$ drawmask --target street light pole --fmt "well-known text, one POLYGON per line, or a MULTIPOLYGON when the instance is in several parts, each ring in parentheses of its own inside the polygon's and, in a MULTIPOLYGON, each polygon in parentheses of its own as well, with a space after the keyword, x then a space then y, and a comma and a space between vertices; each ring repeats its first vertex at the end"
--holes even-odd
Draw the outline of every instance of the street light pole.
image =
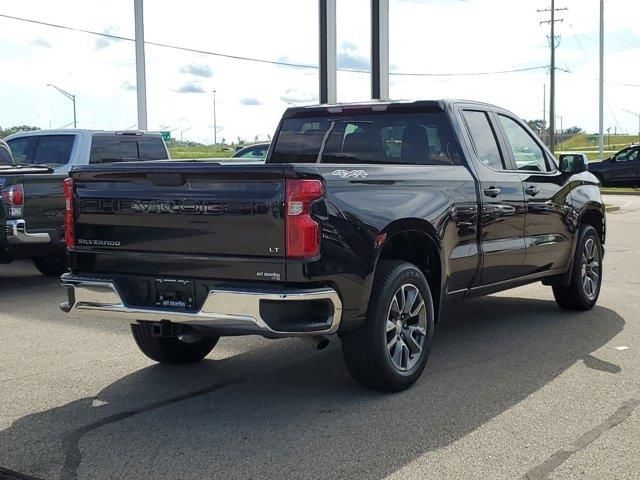
POLYGON ((188 127, 188 128, 181 130, 180 135, 180 141, 183 142, 183 133, 191 129, 193 127, 188 127))
POLYGON ((52 84, 48 84, 46 85, 55 89, 73 102, 73 122, 74 128, 77 128, 76 109, 76 96, 52 84))
POLYGON ((213 93, 213 113, 214 133, 214 146, 218 145, 217 144, 217 128, 216 107, 216 91, 214 88, 213 93))

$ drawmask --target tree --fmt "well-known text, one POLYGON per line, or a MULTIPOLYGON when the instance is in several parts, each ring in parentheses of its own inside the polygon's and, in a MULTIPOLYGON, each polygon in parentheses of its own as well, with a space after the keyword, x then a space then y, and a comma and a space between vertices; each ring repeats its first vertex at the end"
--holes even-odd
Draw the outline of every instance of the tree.
POLYGON ((539 119, 535 120, 528 120, 527 123, 532 130, 537 133, 542 133, 547 128, 546 121, 539 119))
POLYGON ((584 131, 580 128, 576 126, 574 126, 567 129, 565 129, 563 133, 569 135, 577 135, 583 132, 584 131))
POLYGON ((35 126, 22 125, 20 126, 15 126, 4 129, 0 126, 0 138, 4 138, 15 133, 23 131, 31 131, 40 130, 40 128, 35 126))

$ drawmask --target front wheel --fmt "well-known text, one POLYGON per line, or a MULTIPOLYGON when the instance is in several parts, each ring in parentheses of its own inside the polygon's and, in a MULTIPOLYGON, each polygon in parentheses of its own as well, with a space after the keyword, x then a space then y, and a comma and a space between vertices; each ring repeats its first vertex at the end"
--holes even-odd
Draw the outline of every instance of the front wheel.
POLYGON ((599 235, 591 225, 584 225, 580 231, 572 268, 570 284, 566 286, 553 286, 554 298, 560 307, 570 310, 587 310, 592 308, 597 301, 600 291, 602 280, 602 246, 599 235))
POLYGON ((152 332, 152 325, 148 322, 143 322, 131 325, 132 333, 138 347, 147 357, 157 362, 167 364, 188 364, 200 361, 210 353, 218 341, 220 337, 206 337, 200 338, 194 341, 184 341, 176 337, 168 337, 154 336, 152 332))
POLYGON ((433 338, 434 326, 434 310, 430 288, 424 275, 417 267, 407 262, 393 261, 382 261, 378 267, 371 294, 365 322, 359 329, 344 335, 342 339, 342 349, 346 365, 353 378, 365 387, 386 391, 401 391, 411 386, 419 377, 426 366, 433 338))

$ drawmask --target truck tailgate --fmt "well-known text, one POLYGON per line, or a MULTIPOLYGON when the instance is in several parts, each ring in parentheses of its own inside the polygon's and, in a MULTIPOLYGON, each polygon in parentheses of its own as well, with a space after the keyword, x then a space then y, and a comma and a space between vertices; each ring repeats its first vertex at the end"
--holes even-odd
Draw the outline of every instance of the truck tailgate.
MULTIPOLYGON (((118 270, 135 273, 137 263, 148 263, 150 254, 155 257, 154 262, 162 262, 161 256, 174 264, 179 263, 175 257, 184 257, 187 263, 199 262, 204 270, 208 261, 227 264, 234 259, 247 263, 264 261, 273 266, 284 263, 285 222, 281 211, 285 186, 283 170, 281 165, 227 166, 200 163, 192 165, 166 163, 152 167, 119 163, 114 170, 102 168, 94 170, 90 168, 72 174, 75 184, 75 227, 76 251, 119 255, 124 263, 118 270)), ((220 277, 234 278, 233 269, 220 269, 220 277)), ((190 271, 197 270, 197 265, 191 265, 190 271)), ((256 265, 256 277, 261 273, 256 265)))

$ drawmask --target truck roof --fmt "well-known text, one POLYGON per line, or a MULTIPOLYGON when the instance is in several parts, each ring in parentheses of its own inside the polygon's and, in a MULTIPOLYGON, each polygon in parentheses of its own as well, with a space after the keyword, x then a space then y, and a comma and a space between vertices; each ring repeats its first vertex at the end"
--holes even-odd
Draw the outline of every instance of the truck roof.
POLYGON ((109 130, 87 129, 45 129, 41 130, 24 131, 13 134, 5 138, 7 140, 17 137, 48 135, 68 135, 72 134, 91 135, 103 135, 107 136, 116 135, 128 135, 161 136, 160 132, 154 132, 134 130, 109 130))
POLYGON ((501 107, 484 102, 472 100, 446 98, 448 99, 416 100, 373 100, 358 102, 351 102, 313 105, 290 107, 285 111, 284 118, 288 118, 300 114, 308 114, 314 112, 338 112, 345 108, 372 107, 400 106, 433 107, 445 110, 445 106, 457 103, 462 103, 476 105, 480 107, 490 107, 505 110, 501 107))

